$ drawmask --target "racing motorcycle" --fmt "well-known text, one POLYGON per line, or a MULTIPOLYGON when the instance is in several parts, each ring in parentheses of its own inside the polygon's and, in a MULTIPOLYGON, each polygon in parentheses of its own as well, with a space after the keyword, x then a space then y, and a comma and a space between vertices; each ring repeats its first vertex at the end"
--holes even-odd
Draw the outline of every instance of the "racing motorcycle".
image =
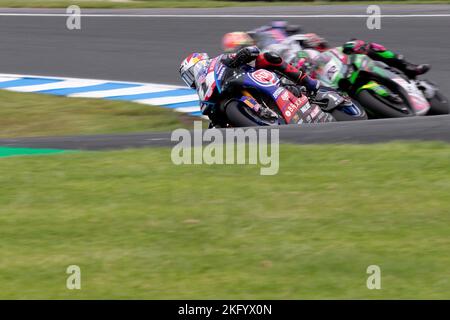
POLYGON ((203 114, 208 115, 212 122, 211 127, 240 127, 329 122, 351 120, 362 120, 367 119, 367 115, 362 107, 355 103, 351 99, 340 94, 333 90, 319 90, 315 96, 308 96, 305 92, 295 95, 282 82, 276 73, 263 69, 256 69, 248 65, 237 68, 230 68, 222 63, 219 57, 213 59, 201 77, 199 93, 200 97, 203 102, 202 107, 203 114))
POLYGON ((442 95, 435 84, 427 80, 412 80, 398 70, 391 67, 382 62, 376 61, 363 54, 344 54, 341 46, 321 53, 313 57, 313 62, 310 67, 310 72, 325 85, 347 93, 364 107, 371 118, 390 117, 400 117, 443 114, 449 114, 449 106, 448 99, 442 95))

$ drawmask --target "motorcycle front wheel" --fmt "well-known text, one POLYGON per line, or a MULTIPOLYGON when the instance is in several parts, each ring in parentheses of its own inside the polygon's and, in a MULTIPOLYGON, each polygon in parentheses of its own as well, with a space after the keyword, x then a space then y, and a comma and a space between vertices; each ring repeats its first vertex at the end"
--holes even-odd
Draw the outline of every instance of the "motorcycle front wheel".
POLYGON ((269 123, 259 118, 251 111, 249 107, 244 104, 240 101, 236 100, 230 100, 225 103, 224 107, 226 116, 230 125, 234 127, 244 127, 263 126, 277 124, 279 123, 269 123))
POLYGON ((393 118, 413 116, 414 115, 406 105, 403 106, 408 110, 407 114, 396 109, 392 106, 390 106, 388 101, 383 101, 375 95, 372 91, 368 90, 362 90, 357 94, 356 98, 361 105, 371 114, 375 114, 377 117, 386 118, 393 118))
POLYGON ((354 102, 351 106, 338 107, 333 110, 332 110, 331 114, 335 119, 337 121, 348 121, 367 120, 368 116, 364 109, 360 106, 354 102))
POLYGON ((437 91, 433 97, 434 98, 432 98, 428 100, 430 104, 430 109, 428 113, 428 115, 430 115, 449 114, 450 110, 448 99, 442 94, 438 91, 437 91))

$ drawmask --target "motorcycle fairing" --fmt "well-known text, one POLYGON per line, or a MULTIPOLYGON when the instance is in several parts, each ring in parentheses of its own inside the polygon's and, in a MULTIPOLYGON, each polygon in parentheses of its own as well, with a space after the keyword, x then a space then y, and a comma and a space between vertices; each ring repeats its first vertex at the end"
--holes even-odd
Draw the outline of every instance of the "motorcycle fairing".
MULTIPOLYGON (((279 78, 273 73, 267 70, 261 69, 244 74, 244 84, 256 88, 261 92, 269 96, 274 100, 286 123, 294 124, 298 123, 302 118, 304 122, 308 122, 305 112, 309 110, 308 114, 312 112, 310 109, 311 106, 307 97, 303 95, 301 97, 297 97, 288 90, 279 86, 280 82, 279 78)), ((310 116, 312 122, 314 117, 310 116)))
POLYGON ((198 95, 199 95, 200 101, 204 102, 208 102, 213 94, 216 87, 216 82, 214 68, 217 62, 218 57, 211 60, 203 60, 198 62, 195 66, 194 73, 196 78, 198 95))
POLYGON ((281 81, 275 73, 264 69, 256 69, 248 65, 246 65, 239 69, 232 69, 227 67, 220 61, 221 55, 219 57, 212 59, 207 69, 202 86, 202 92, 204 93, 201 97, 205 102, 209 102, 215 91, 220 93, 226 90, 236 88, 240 89, 242 95, 239 99, 249 108, 257 112, 261 105, 245 90, 249 89, 256 90, 264 96, 269 97, 276 105, 286 123, 306 123, 330 121, 329 117, 317 105, 311 106, 306 96, 297 97, 280 85, 281 81))
POLYGON ((429 111, 430 107, 429 103, 425 97, 422 91, 419 90, 416 85, 400 77, 396 77, 391 80, 396 83, 405 90, 408 94, 408 99, 416 114, 419 115, 425 115, 429 111))
POLYGON ((343 54, 340 49, 335 48, 321 54, 317 61, 319 62, 315 72, 323 83, 334 88, 338 88, 340 79, 348 79, 353 86, 362 74, 374 75, 379 80, 373 79, 357 88, 356 92, 366 89, 370 90, 382 97, 386 97, 390 91, 385 85, 383 80, 392 82, 398 89, 404 91, 408 99, 408 103, 417 115, 423 115, 427 113, 430 107, 429 103, 422 92, 417 88, 416 84, 389 70, 388 66, 381 62, 375 61, 365 55, 359 54, 354 54, 350 56, 343 54))

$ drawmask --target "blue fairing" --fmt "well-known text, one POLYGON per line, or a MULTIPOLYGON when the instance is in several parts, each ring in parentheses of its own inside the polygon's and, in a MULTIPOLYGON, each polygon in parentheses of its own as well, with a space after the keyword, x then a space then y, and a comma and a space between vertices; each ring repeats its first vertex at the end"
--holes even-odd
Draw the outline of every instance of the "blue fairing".
MULTIPOLYGON (((251 74, 257 70, 249 65, 245 65, 240 68, 240 70, 243 74, 241 80, 244 86, 244 87, 257 88, 261 92, 273 96, 274 92, 279 88, 279 79, 274 73, 270 72, 271 75, 273 75, 273 84, 262 83, 257 81, 256 79, 252 78, 251 74)), ((225 71, 230 68, 219 62, 214 66, 214 77, 216 84, 216 88, 220 94, 223 90, 223 86, 225 71)))
POLYGON ((360 114, 360 110, 356 107, 352 105, 353 106, 345 106, 340 109, 342 111, 349 115, 356 116, 360 114))
POLYGON ((214 78, 216 83, 216 87, 219 93, 221 93, 222 89, 222 84, 223 78, 226 68, 226 66, 219 62, 215 64, 214 71, 214 78))
MULTIPOLYGON (((274 74, 275 73, 269 72, 273 75, 274 79, 274 83, 269 85, 270 84, 262 84, 252 77, 252 73, 256 71, 254 68, 248 69, 244 76, 244 85, 248 86, 249 87, 256 88, 261 92, 267 94, 265 95, 273 96, 276 90, 281 86, 279 84, 280 82, 279 78, 274 74)), ((275 96, 274 99, 276 99, 275 96)))

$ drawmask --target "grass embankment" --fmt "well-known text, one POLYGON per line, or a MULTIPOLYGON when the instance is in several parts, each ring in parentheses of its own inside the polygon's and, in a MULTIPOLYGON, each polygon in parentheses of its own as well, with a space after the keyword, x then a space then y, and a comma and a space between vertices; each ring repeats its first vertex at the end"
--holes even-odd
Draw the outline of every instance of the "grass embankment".
POLYGON ((372 299, 385 298, 450 299, 450 213, 450 170, 450 145, 441 143, 393 143, 376 145, 310 146, 281 146, 279 175, 261 177, 256 166, 176 166, 170 161, 170 149, 146 149, 115 152, 93 152, 0 159, 0 257, 0 298, 99 298, 258 299, 355 298, 372 299), (82 274, 82 290, 66 290, 66 267, 73 264, 80 266, 82 274), (382 290, 366 289, 366 267, 379 264, 382 274, 382 290))
POLYGON ((117 133, 148 131, 161 131, 170 130, 181 127, 191 127, 193 118, 183 114, 167 109, 128 102, 91 99, 70 98, 30 93, 18 93, 0 90, 0 101, 2 101, 0 109, 0 138, 26 136, 44 136, 90 134, 117 133))
POLYGON ((344 5, 367 4, 372 4, 376 2, 378 4, 449 4, 450 0, 426 0, 370 1, 277 1, 266 2, 264 1, 231 1, 209 0, 201 1, 197 0, 109 0, 0 0, 0 7, 9 7, 18 8, 22 7, 37 8, 64 8, 73 5, 78 5, 83 8, 192 8, 246 6, 287 6, 310 5, 344 5))

